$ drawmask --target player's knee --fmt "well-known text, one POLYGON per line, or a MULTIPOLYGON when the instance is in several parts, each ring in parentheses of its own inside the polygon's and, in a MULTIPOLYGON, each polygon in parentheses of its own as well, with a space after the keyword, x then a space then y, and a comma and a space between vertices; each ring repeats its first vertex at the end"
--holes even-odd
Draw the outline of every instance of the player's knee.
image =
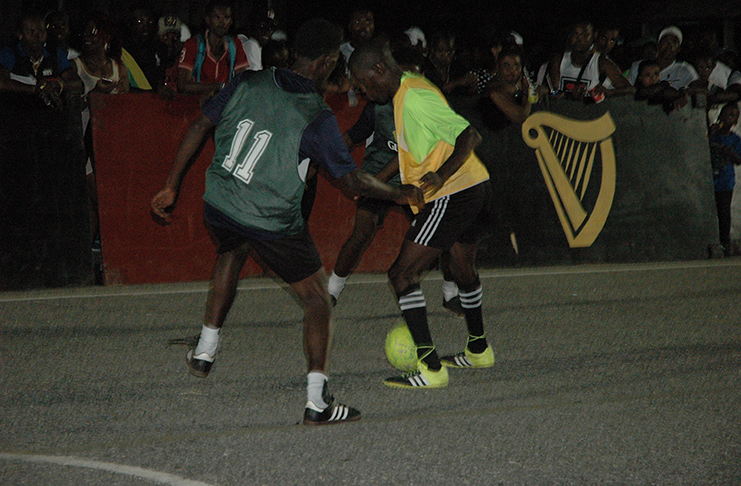
POLYGON ((331 304, 328 292, 310 292, 301 296, 302 305, 307 311, 316 312, 330 312, 331 308, 331 304))
POLYGON ((472 292, 478 289, 481 285, 481 283, 477 273, 474 271, 473 275, 466 280, 462 280, 457 284, 460 292, 467 293, 472 292))
POLYGON ((389 281, 397 296, 404 295, 404 291, 416 283, 410 274, 397 266, 392 266, 387 275, 388 275, 389 281))

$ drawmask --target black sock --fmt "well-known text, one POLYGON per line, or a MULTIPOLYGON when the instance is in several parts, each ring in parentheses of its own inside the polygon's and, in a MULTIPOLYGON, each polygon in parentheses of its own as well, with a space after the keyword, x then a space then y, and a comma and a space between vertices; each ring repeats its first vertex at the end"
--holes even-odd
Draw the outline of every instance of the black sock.
POLYGON ((418 358, 422 359, 431 370, 436 371, 440 369, 441 365, 433 344, 432 339, 427 320, 426 303, 424 296, 418 284, 408 288, 398 297, 401 310, 416 346, 417 350, 418 358))

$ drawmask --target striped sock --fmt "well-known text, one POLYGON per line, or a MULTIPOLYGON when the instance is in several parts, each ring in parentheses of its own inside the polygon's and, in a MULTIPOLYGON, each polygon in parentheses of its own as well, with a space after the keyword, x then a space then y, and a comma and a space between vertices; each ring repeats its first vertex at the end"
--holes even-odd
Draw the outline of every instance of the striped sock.
POLYGON ((424 360, 430 369, 436 371, 441 368, 438 355, 435 351, 427 320, 426 303, 425 298, 419 285, 418 284, 408 288, 403 295, 399 296, 399 305, 416 346, 419 358, 424 360))
POLYGON ((470 351, 474 353, 480 353, 484 351, 488 345, 484 333, 482 310, 482 304, 483 290, 480 284, 477 288, 470 292, 460 292, 459 295, 464 312, 469 335, 475 337, 474 339, 469 338, 467 346, 470 351))

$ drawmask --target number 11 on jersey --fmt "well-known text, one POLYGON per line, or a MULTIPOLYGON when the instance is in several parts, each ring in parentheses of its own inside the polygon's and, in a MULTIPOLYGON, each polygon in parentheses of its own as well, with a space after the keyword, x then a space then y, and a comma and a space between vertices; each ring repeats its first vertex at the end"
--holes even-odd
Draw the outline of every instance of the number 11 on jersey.
POLYGON ((254 136, 252 145, 243 159, 235 169, 237 158, 241 152, 254 125, 253 120, 245 119, 239 123, 228 154, 221 165, 227 170, 233 172, 234 176, 241 180, 248 185, 254 172, 254 168, 260 158, 263 154, 269 142, 272 137, 272 133, 266 130, 259 131, 254 136))

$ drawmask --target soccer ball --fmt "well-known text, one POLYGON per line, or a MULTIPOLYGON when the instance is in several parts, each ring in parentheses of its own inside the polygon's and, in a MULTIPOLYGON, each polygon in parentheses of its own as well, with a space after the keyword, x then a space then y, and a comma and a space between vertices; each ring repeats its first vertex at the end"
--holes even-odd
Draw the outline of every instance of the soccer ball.
POLYGON ((395 368, 403 372, 407 372, 416 371, 418 361, 416 347, 410 332, 405 322, 400 322, 393 326, 387 333, 385 344, 385 350, 388 362, 395 368))

